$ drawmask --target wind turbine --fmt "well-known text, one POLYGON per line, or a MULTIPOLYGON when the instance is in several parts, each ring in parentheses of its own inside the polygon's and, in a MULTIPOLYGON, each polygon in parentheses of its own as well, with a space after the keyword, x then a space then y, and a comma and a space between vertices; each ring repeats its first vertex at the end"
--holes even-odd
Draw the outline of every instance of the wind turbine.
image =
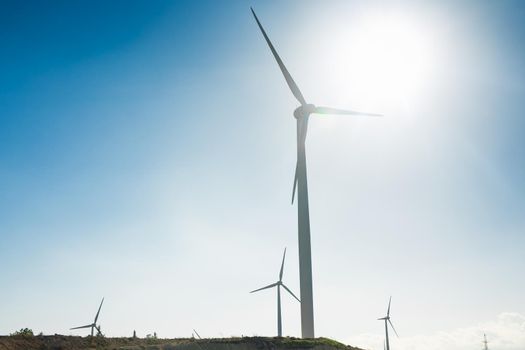
POLYGON ((100 327, 101 326, 96 324, 96 323, 98 319, 102 305, 104 301, 104 298, 103 298, 100 304, 97 312, 93 322, 94 323, 83 326, 78 327, 70 328, 70 330, 80 329, 87 328, 91 328, 91 335, 92 337, 94 333, 94 329, 98 330, 97 331, 97 335, 102 335, 100 327))
POLYGON ((314 338, 314 324, 313 299, 311 249, 307 177, 305 143, 308 125, 308 121, 311 114, 325 114, 381 116, 377 114, 364 113, 327 107, 322 107, 307 103, 301 92, 282 61, 261 24, 252 7, 251 9, 252 13, 292 93, 301 105, 295 110, 293 114, 296 120, 297 128, 297 160, 296 164, 292 195, 292 205, 294 201, 296 189, 297 190, 298 212, 298 230, 299 252, 300 278, 301 314, 302 338, 314 338))
POLYGON ((282 281, 284 265, 286 253, 286 247, 284 251, 280 272, 279 275, 279 280, 276 282, 267 286, 251 291, 250 293, 257 292, 266 289, 277 287, 277 323, 278 337, 282 337, 282 329, 281 306, 281 294, 280 290, 281 286, 287 291, 296 299, 300 302, 300 301, 282 281))
POLYGON ((385 324, 386 344, 386 350, 390 350, 389 340, 388 331, 388 322, 395 333, 397 337, 398 335, 391 321, 390 320, 390 312, 391 300, 391 296, 388 305, 387 314, 385 317, 377 319, 380 320, 384 320, 385 324))
POLYGON ((485 332, 484 334, 484 338, 483 342, 484 346, 483 345, 483 350, 489 350, 488 347, 488 343, 485 332))

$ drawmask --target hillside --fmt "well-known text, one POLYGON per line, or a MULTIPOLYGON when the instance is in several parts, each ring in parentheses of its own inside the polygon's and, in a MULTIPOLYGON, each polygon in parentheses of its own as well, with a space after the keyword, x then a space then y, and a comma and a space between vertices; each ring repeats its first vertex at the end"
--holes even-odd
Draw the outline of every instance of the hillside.
POLYGON ((307 339, 289 338, 275 338, 253 337, 195 340, 197 339, 158 339, 87 337, 55 335, 51 336, 0 336, 0 350, 82 350, 86 349, 123 350, 361 350, 361 349, 345 345, 326 338, 307 339))

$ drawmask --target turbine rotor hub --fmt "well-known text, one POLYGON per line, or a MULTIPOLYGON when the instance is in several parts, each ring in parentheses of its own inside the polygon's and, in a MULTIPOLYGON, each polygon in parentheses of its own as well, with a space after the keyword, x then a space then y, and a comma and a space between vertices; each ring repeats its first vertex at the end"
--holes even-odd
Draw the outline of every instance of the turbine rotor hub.
POLYGON ((305 104, 307 105, 302 105, 295 109, 294 113, 293 113, 295 118, 298 119, 303 118, 308 116, 312 113, 314 113, 316 107, 312 104, 305 104))

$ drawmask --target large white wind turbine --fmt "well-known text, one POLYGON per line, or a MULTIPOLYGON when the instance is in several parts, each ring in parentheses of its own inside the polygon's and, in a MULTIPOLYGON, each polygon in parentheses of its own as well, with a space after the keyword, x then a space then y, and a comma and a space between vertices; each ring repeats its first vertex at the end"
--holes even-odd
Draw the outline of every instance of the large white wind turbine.
POLYGON ((277 287, 277 323, 278 337, 282 337, 282 329, 281 306, 281 297, 280 288, 282 287, 292 295, 296 300, 300 301, 282 281, 284 265, 286 252, 286 247, 284 251, 280 272, 279 275, 279 280, 276 282, 267 286, 251 291, 250 293, 257 292, 266 289, 277 287))
POLYGON ((87 328, 91 328, 91 336, 95 335, 94 334, 94 329, 98 330, 97 331, 97 335, 102 335, 100 327, 101 326, 96 324, 96 323, 98 319, 102 305, 104 301, 104 298, 103 298, 99 306, 98 310, 94 319, 93 323, 83 326, 78 327, 70 328, 70 330, 87 328))
POLYGON ((313 299, 311 249, 307 178, 305 144, 309 118, 311 114, 367 115, 368 116, 380 116, 376 114, 364 113, 327 107, 316 106, 312 104, 308 104, 275 49, 255 13, 253 9, 251 9, 253 15, 273 55, 276 60, 285 79, 294 96, 302 104, 293 112, 297 125, 297 158, 292 196, 292 204, 294 201, 296 189, 297 190, 298 212, 298 229, 299 251, 300 279, 301 315, 302 338, 314 338, 314 324, 313 299))
POLYGON ((390 350, 389 341, 388 329, 388 325, 389 323, 395 333, 397 337, 398 335, 391 321, 390 320, 390 313, 391 297, 390 297, 386 316, 382 318, 377 319, 380 320, 384 320, 385 326, 385 331, 386 339, 385 337, 386 343, 386 350, 390 350))

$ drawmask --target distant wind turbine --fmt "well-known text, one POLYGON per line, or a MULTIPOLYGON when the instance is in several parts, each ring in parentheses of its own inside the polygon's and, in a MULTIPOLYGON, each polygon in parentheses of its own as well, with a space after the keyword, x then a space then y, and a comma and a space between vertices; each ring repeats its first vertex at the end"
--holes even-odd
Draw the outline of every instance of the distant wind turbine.
POLYGON ((194 329, 193 330, 195 334, 196 334, 198 338, 202 340, 202 339, 198 332, 194 329))
POLYGON ((251 291, 250 293, 257 292, 266 289, 277 287, 277 323, 278 337, 282 337, 282 328, 281 307, 281 295, 280 288, 282 287, 292 295, 296 300, 300 302, 299 298, 282 282, 283 272, 285 260, 286 252, 286 248, 285 248, 279 275, 279 280, 276 282, 267 286, 251 291))
MULTIPOLYGON (((194 343, 202 350, 207 350, 203 342, 202 347, 200 343, 199 345, 199 342, 194 343)), ((199 334, 194 328, 193 330, 194 334, 196 334, 199 340, 202 340, 202 338, 199 334)))
POLYGON ((104 298, 103 298, 100 304, 97 312, 93 322, 94 323, 83 326, 78 327, 70 328, 70 330, 80 329, 87 328, 91 328, 91 336, 95 335, 94 334, 94 329, 98 330, 97 331, 97 335, 102 335, 100 327, 101 326, 96 324, 99 316, 102 305, 104 301, 104 298))
POLYGON ((484 346, 483 345, 483 350, 489 350, 488 347, 488 342, 486 336, 486 334, 484 334, 484 338, 483 342, 484 346))
POLYGON ((386 350, 390 350, 389 340, 388 329, 388 324, 390 324, 391 328, 395 333, 397 337, 398 335, 391 321, 390 320, 390 314, 391 298, 393 297, 390 297, 386 316, 382 318, 377 319, 380 320, 384 320, 385 324, 385 329, 386 339, 385 337, 386 343, 386 350))
POLYGON ((301 105, 293 112, 297 125, 297 160, 296 164, 292 195, 292 205, 294 201, 296 189, 297 189, 298 205, 298 226, 300 281, 301 311, 301 316, 302 338, 314 338, 314 324, 313 301, 311 248, 307 177, 305 143, 308 125, 308 121, 311 114, 319 114, 324 115, 329 114, 379 116, 378 114, 364 113, 327 107, 322 107, 307 103, 300 90, 285 66, 271 42, 252 7, 252 13, 292 93, 301 105))

